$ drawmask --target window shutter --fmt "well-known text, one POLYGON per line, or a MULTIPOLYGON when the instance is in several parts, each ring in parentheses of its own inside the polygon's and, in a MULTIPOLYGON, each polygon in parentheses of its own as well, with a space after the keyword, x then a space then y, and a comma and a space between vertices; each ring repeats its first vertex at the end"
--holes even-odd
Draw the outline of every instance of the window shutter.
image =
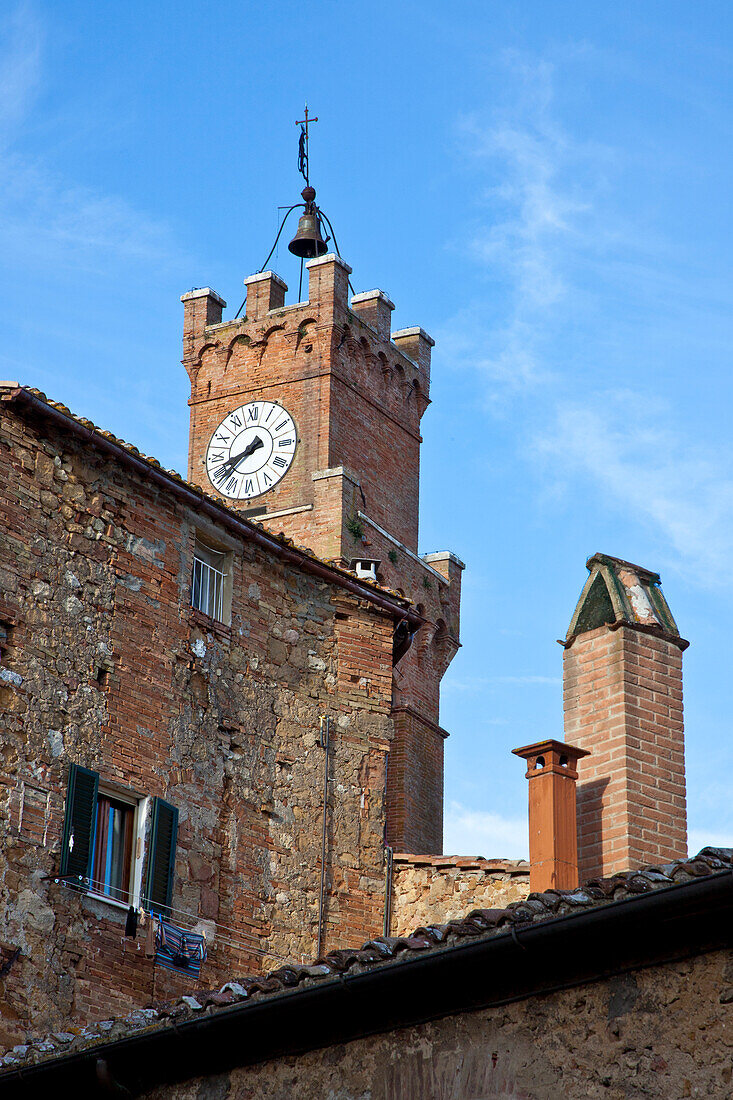
POLYGON ((90 880, 94 845, 99 774, 76 764, 71 764, 69 775, 62 846, 60 875, 71 878, 78 876, 90 880))
POLYGON ((165 915, 169 914, 172 897, 173 880, 178 823, 178 810, 157 796, 153 801, 153 808, 149 850, 143 902, 145 908, 165 915))

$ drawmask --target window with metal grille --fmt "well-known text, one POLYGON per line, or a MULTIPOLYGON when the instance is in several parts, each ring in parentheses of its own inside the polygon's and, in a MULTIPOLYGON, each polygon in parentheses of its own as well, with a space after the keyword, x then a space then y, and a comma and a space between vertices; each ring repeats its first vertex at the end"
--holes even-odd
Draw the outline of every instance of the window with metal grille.
POLYGON ((197 540, 195 544, 192 581, 191 603, 194 608, 221 622, 225 621, 225 598, 228 585, 230 556, 224 551, 218 551, 197 540))

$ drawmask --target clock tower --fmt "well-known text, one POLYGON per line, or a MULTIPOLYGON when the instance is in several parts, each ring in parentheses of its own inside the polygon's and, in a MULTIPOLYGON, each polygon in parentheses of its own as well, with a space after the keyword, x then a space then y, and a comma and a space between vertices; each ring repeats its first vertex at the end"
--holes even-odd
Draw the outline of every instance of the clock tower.
POLYGON ((223 321, 224 300, 209 287, 184 293, 184 364, 191 382, 188 478, 275 533, 281 532, 320 556, 409 597, 426 620, 412 640, 398 627, 395 640, 393 711, 395 734, 388 765, 387 842, 398 850, 439 854, 442 849, 443 745, 446 733, 439 725, 439 682, 458 647, 461 561, 449 552, 418 555, 420 423, 429 402, 432 339, 419 327, 390 332, 393 303, 381 289, 350 295, 351 268, 334 252, 307 261, 308 298, 286 306, 286 284, 271 270, 246 278, 246 308, 242 317, 223 321))

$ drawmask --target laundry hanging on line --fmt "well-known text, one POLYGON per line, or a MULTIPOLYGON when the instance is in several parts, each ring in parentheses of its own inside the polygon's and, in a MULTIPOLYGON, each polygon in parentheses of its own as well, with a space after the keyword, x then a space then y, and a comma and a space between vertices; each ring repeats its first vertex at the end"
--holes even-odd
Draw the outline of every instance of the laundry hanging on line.
POLYGON ((201 965, 207 958, 206 940, 203 935, 183 930, 158 917, 155 944, 155 964, 195 977, 199 976, 201 965))
POLYGON ((128 909, 125 926, 125 937, 135 939, 137 935, 138 917, 138 912, 134 906, 130 906, 128 909))

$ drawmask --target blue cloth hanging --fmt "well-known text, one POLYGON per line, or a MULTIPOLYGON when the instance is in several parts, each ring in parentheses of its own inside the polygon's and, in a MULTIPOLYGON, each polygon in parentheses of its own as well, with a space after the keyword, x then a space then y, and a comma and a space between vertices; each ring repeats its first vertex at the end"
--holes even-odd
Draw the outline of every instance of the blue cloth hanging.
POLYGON ((158 917, 155 946, 155 964, 189 975, 194 978, 198 977, 202 963, 206 960, 207 954, 205 937, 199 934, 183 930, 158 917))

